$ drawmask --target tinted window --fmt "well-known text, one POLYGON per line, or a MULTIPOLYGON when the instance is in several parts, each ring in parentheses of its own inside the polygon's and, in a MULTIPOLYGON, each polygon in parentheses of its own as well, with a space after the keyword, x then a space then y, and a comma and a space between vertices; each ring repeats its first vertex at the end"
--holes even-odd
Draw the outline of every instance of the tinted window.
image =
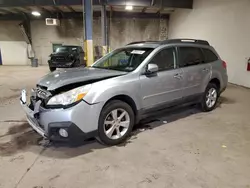
POLYGON ((155 64, 157 64, 159 68, 159 71, 166 70, 174 69, 175 63, 174 53, 174 49, 172 48, 166 48, 168 49, 164 49, 155 55, 153 59, 152 59, 150 63, 155 64))
POLYGON ((73 46, 60 46, 62 47, 58 47, 56 50, 56 52, 60 52, 58 53, 63 52, 69 52, 69 53, 73 52, 77 52, 77 47, 73 46))
POLYGON ((217 60, 218 60, 218 58, 211 50, 207 49, 203 49, 203 50, 205 57, 205 61, 206 63, 213 62, 217 60))
POLYGON ((180 47, 179 50, 179 67, 184 67, 196 65, 204 62, 204 60, 202 52, 200 48, 190 47, 180 47))

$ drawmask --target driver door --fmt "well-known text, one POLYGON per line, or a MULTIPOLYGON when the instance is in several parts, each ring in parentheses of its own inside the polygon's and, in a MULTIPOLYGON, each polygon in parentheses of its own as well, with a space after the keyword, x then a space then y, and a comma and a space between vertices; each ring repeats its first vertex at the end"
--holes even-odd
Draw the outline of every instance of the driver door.
POLYGON ((182 98, 183 74, 182 69, 176 69, 176 53, 175 48, 167 48, 163 49, 156 54, 149 63, 158 65, 159 69, 157 73, 150 75, 144 75, 146 74, 140 76, 141 91, 143 110, 152 109, 167 105, 177 100, 182 98))

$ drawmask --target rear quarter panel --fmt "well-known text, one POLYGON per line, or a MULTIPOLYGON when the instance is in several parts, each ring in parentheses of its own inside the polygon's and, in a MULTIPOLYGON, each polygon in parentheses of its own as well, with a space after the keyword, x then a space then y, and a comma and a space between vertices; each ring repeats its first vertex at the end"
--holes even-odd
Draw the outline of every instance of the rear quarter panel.
POLYGON ((220 91, 223 91, 227 86, 228 80, 227 71, 223 66, 223 62, 224 61, 220 60, 215 61, 217 62, 211 63, 212 69, 212 74, 211 79, 215 78, 219 79, 220 83, 220 91))
POLYGON ((215 49, 211 46, 210 48, 217 56, 218 58, 219 56, 219 60, 218 60, 210 65, 212 65, 212 79, 214 78, 218 78, 220 81, 220 86, 221 84, 220 91, 223 91, 227 86, 228 82, 228 78, 227 69, 223 67, 223 61, 220 56, 215 49))
POLYGON ((211 67, 211 71, 210 78, 206 81, 208 81, 207 83, 203 83, 203 89, 202 89, 204 92, 208 84, 211 80, 216 78, 217 79, 220 81, 220 91, 222 92, 227 86, 228 81, 227 68, 226 70, 223 66, 223 61, 221 59, 219 55, 216 51, 212 46, 203 47, 201 48, 206 48, 212 51, 217 55, 218 59, 219 60, 209 63, 211 67))

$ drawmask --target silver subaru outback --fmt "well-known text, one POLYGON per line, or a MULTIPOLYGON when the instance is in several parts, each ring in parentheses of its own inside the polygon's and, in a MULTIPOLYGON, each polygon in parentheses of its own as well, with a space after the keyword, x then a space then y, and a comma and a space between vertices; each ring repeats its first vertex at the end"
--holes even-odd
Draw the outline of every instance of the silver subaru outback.
POLYGON ((27 116, 27 120, 34 130, 44 137, 53 140, 72 141, 94 137, 106 145, 115 145, 124 142, 131 132, 133 126, 146 116, 155 111, 186 103, 198 103, 203 111, 210 111, 214 109, 219 96, 226 88, 228 80, 226 64, 219 56, 214 49, 207 41, 188 39, 174 39, 163 41, 149 41, 135 42, 121 48, 117 49, 95 62, 91 67, 83 68, 77 68, 58 70, 43 77, 37 84, 36 88, 31 91, 30 97, 27 101, 26 92, 23 89, 20 101, 27 116))

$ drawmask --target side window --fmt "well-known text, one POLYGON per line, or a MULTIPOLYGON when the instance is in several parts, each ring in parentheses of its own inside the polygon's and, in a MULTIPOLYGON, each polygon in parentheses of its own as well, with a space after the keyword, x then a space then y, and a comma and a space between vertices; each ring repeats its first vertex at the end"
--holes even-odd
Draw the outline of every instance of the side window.
POLYGON ((208 63, 213 62, 218 60, 218 58, 211 50, 207 49, 203 48, 205 49, 202 49, 205 56, 205 62, 208 63))
POLYGON ((154 56, 150 63, 158 65, 159 69, 159 71, 168 70, 174 69, 175 67, 174 49, 175 48, 167 48, 162 50, 154 56))
POLYGON ((203 54, 200 48, 190 47, 180 47, 179 50, 179 67, 186 67, 195 65, 200 64, 204 62, 204 59, 203 54))

